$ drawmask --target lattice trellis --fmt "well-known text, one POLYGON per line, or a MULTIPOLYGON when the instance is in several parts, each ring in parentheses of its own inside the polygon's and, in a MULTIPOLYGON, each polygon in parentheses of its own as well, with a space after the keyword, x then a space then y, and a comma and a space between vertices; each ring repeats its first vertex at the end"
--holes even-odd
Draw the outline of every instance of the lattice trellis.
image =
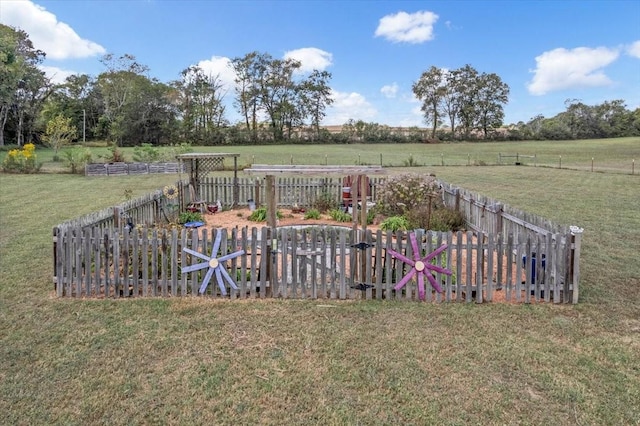
POLYGON ((209 173, 218 170, 224 169, 224 162, 225 158, 233 158, 234 164, 234 207, 238 202, 237 197, 238 193, 237 188, 237 158, 241 154, 231 153, 190 153, 180 155, 177 157, 184 167, 184 169, 189 176, 189 181, 197 193, 203 178, 209 173))
POLYGON ((185 171, 190 175, 197 174, 197 178, 203 178, 210 172, 224 169, 224 157, 212 157, 210 158, 204 158, 190 159, 193 161, 185 161, 185 171))

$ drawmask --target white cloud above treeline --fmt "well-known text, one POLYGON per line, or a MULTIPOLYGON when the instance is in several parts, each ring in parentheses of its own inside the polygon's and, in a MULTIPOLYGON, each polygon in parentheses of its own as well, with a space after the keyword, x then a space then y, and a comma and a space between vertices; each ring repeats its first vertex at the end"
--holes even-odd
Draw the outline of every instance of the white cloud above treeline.
POLYGON ((3 1, 0 7, 0 22, 6 25, 21 29, 27 33, 35 48, 45 52, 47 59, 60 60, 75 58, 84 58, 106 54, 106 49, 97 43, 80 37, 68 24, 58 21, 56 16, 41 6, 35 4, 31 1, 3 1))
POLYGON ((223 91, 230 92, 235 86, 235 81, 236 75, 231 65, 231 61, 229 58, 220 56, 213 56, 209 59, 201 60, 197 65, 206 75, 217 78, 222 86, 223 91))
POLYGON ((640 40, 634 42, 627 47, 626 51, 628 55, 636 58, 640 58, 640 40))
POLYGON ((435 13, 428 11, 420 11, 410 14, 402 11, 395 14, 387 15, 380 19, 379 24, 375 32, 375 37, 382 37, 393 42, 403 42, 417 44, 434 39, 434 25, 437 21, 439 17, 435 13))
POLYGON ((530 93, 534 95, 544 95, 550 92, 573 88, 609 86, 612 82, 602 69, 614 62, 619 56, 619 50, 602 47, 595 48, 579 47, 570 50, 563 48, 559 48, 548 51, 536 57, 536 69, 532 71, 535 75, 527 87, 530 93))
POLYGON ((399 88, 398 84, 395 81, 394 83, 390 85, 386 85, 381 88, 380 91, 386 98, 395 98, 398 92, 399 88))
POLYGON ((332 65, 332 54, 318 48, 312 47, 308 47, 285 52, 284 59, 293 59, 299 61, 301 64, 300 72, 310 72, 314 70, 322 71, 332 65))
POLYGON ((326 125, 340 125, 346 123, 349 119, 360 120, 368 122, 375 118, 377 114, 376 108, 369 103, 363 95, 355 92, 340 92, 332 89, 331 96, 334 101, 332 105, 327 108, 327 114, 323 122, 326 125))

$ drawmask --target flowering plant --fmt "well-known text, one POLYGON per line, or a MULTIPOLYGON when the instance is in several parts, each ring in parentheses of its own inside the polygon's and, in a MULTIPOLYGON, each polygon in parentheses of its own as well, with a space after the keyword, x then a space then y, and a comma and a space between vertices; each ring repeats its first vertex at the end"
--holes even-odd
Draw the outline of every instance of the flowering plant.
POLYGON ((21 149, 13 149, 8 152, 2 164, 3 170, 7 172, 20 173, 33 173, 38 171, 40 166, 36 163, 35 144, 29 143, 24 145, 21 149))
POLYGON ((438 183, 434 175, 410 174, 404 174, 390 177, 386 180, 378 194, 378 208, 381 213, 388 216, 401 215, 419 206, 428 204, 432 197, 436 202, 441 191, 438 183))

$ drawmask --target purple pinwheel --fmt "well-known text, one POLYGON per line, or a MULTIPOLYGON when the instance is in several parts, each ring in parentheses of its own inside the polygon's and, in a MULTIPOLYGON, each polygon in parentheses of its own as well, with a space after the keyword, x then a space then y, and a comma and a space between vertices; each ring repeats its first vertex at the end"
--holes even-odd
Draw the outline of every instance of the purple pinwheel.
POLYGON ((437 292, 442 293, 443 290, 432 275, 430 271, 434 271, 442 274, 451 275, 452 271, 430 263, 432 259, 437 256, 448 247, 445 243, 433 252, 423 258, 420 257, 421 252, 418 246, 415 233, 409 234, 413 251, 414 260, 411 259, 393 250, 387 249, 391 256, 404 262, 412 266, 412 269, 398 282, 394 288, 397 291, 404 287, 417 273, 418 277, 418 290, 420 300, 425 300, 425 294, 424 279, 423 275, 427 277, 431 285, 437 292))
POLYGON ((226 287, 224 281, 225 279, 234 290, 239 290, 235 283, 231 278, 224 266, 224 261, 235 258, 244 254, 244 249, 216 258, 220 246, 221 238, 221 231, 218 229, 215 239, 210 257, 188 248, 183 248, 184 251, 206 261, 182 268, 182 273, 187 273, 203 269, 208 267, 209 269, 205 275, 199 290, 199 294, 204 294, 209 283, 215 271, 217 282, 222 295, 226 297, 226 287))

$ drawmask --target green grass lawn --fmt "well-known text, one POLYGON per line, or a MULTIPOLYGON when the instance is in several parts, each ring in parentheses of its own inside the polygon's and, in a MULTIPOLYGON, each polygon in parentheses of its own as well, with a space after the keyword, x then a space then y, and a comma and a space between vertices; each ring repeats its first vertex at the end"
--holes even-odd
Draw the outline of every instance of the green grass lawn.
MULTIPOLYGON (((400 167, 411 161, 419 166, 492 165, 499 163, 499 155, 522 155, 519 160, 526 165, 554 168, 565 168, 591 171, 593 158, 593 171, 600 172, 630 174, 635 160, 635 173, 640 175, 640 138, 629 138, 568 141, 485 142, 467 143, 418 144, 355 144, 333 145, 212 146, 196 148, 198 152, 228 152, 241 154, 237 163, 243 168, 253 163, 264 164, 329 164, 352 165, 361 164, 400 167), (535 155, 535 159, 526 157, 535 155)), ((44 171, 51 172, 60 172, 66 169, 63 161, 53 162, 54 150, 38 147, 36 153, 44 171)), ((91 147, 93 161, 104 162, 111 155, 107 147, 91 147)), ((120 148, 128 162, 133 161, 134 148, 120 148)), ((516 158, 504 158, 503 164, 514 164, 516 158)), ((3 159, 7 152, 0 152, 0 163, 3 159)), ((227 160, 227 166, 233 166, 231 160, 227 160)), ((168 148, 161 149, 170 152, 168 148)))
MULTIPOLYGON (((528 166, 490 167, 430 167, 402 169, 414 172, 433 172, 446 181, 497 198, 510 205, 563 223, 584 226, 580 304, 574 305, 423 304, 402 302, 272 301, 214 301, 198 299, 74 300, 53 297, 51 227, 62 221, 122 202, 128 189, 135 197, 177 180, 175 175, 96 178, 58 174, 0 175, 3 190, 0 194, 0 424, 17 424, 522 424, 639 425, 640 419, 640 176, 528 166)), ((433 153, 446 149, 466 161, 466 152, 489 158, 501 150, 526 148, 552 159, 562 147, 550 143, 528 144, 453 144, 414 147, 433 153)), ((325 154, 317 147, 277 147, 226 148, 224 151, 260 156, 260 163, 283 163, 282 158, 314 153, 315 162, 325 154)), ((617 164, 628 154, 640 159, 638 138, 587 142, 592 151, 601 153, 604 161, 617 164)), ((377 148, 401 158, 409 153, 404 145, 373 146, 369 155, 377 148)), ((323 147, 327 155, 342 152, 345 157, 357 153, 352 145, 323 147)))

